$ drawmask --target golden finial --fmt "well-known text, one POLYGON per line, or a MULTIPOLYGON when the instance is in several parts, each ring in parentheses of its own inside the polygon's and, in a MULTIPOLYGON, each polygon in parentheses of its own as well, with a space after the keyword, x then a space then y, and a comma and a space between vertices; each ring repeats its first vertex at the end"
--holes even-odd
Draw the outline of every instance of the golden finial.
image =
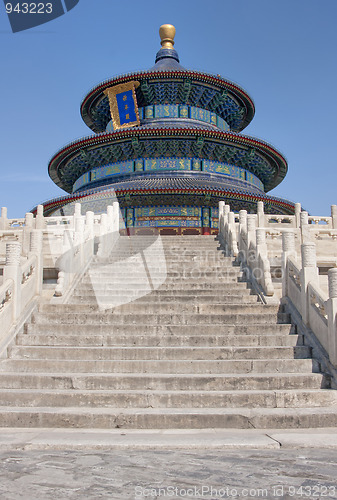
POLYGON ((173 49, 175 33, 176 31, 174 26, 169 24, 165 24, 160 27, 159 32, 160 35, 162 48, 169 49, 173 49))

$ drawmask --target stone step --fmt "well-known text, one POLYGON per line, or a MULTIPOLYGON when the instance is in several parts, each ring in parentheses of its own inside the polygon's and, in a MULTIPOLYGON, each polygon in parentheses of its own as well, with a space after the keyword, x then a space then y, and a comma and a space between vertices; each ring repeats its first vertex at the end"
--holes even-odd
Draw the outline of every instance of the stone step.
MULTIPOLYGON (((204 281, 211 283, 215 281, 224 287, 225 284, 232 285, 230 284, 240 282, 240 276, 232 274, 222 275, 215 273, 195 273, 195 275, 190 275, 187 273, 177 273, 158 275, 152 272, 150 276, 153 283, 160 282, 166 283, 170 286, 174 283, 175 285, 179 283, 183 284, 188 282, 194 284, 198 284, 202 289, 203 287, 204 281)), ((97 284, 95 283, 110 284, 114 286, 118 286, 127 284, 129 285, 139 285, 143 287, 148 285, 148 278, 145 274, 139 277, 130 275, 111 276, 107 275, 98 276, 84 276, 82 283, 85 284, 97 284)))
POLYGON ((204 254, 194 253, 179 252, 179 254, 165 255, 164 260, 160 260, 160 258, 158 255, 158 261, 154 259, 151 263, 151 266, 158 262, 159 263, 165 262, 168 267, 173 266, 174 268, 181 267, 191 268, 200 266, 202 268, 206 268, 206 267, 218 269, 231 270, 234 272, 241 272, 241 268, 240 265, 234 265, 231 259, 229 260, 218 253, 214 253, 208 252, 204 254))
POLYGON ((133 262, 123 260, 109 263, 104 261, 91 266, 84 276, 93 275, 97 275, 101 274, 106 275, 114 275, 135 273, 136 275, 140 275, 146 272, 146 267, 152 272, 157 273, 167 272, 173 274, 183 271, 188 272, 202 271, 203 274, 216 274, 241 275, 243 272, 239 266, 235 266, 225 265, 221 262, 206 262, 197 260, 193 261, 189 260, 180 260, 174 259, 170 260, 158 261, 156 259, 152 259, 147 262, 147 266, 143 266, 143 262, 138 259, 133 262))
MULTIPOLYGON (((183 236, 182 241, 180 237, 169 240, 162 235, 161 234, 159 242, 158 240, 156 244, 160 243, 162 247, 174 247, 191 246, 197 248, 201 248, 209 246, 213 248, 220 248, 219 240, 212 236, 209 239, 206 235, 201 238, 196 236, 194 239, 183 236)), ((155 241, 148 239, 142 239, 141 245, 150 245, 155 241)), ((133 244, 135 241, 136 245, 132 246, 140 246, 139 244, 137 245, 137 239, 132 239, 128 240, 133 244)), ((125 241, 121 241, 119 240, 121 244, 128 243, 125 241)))
POLYGON ((162 241, 163 245, 153 246, 148 245, 146 248, 144 245, 136 245, 132 247, 125 246, 122 248, 132 250, 137 249, 135 250, 141 251, 141 247, 143 247, 145 251, 151 251, 160 253, 161 249, 167 250, 178 251, 189 250, 198 252, 205 251, 210 250, 210 251, 222 253, 223 249, 219 246, 218 242, 211 241, 207 242, 184 242, 179 244, 175 243, 169 244, 165 244, 167 243, 162 241))
POLYGON ((270 390, 317 389, 329 387, 329 379, 318 373, 272 373, 258 374, 254 373, 240 374, 188 374, 138 373, 134 374, 122 373, 87 373, 83 374, 65 373, 23 373, 19 372, 5 373, 0 373, 0 387, 4 389, 20 389, 89 390, 140 390, 145 391, 150 390, 193 391, 233 391, 270 390))
MULTIPOLYGON (((180 314, 185 313, 189 315, 209 315, 211 318, 222 313, 227 314, 260 314, 261 316, 274 314, 274 320, 277 318, 279 306, 267 306, 260 303, 251 303, 247 302, 241 303, 225 303, 221 304, 211 303, 210 304, 182 302, 181 303, 172 301, 167 302, 163 301, 155 303, 141 302, 135 301, 130 303, 121 305, 114 308, 112 312, 108 313, 111 316, 117 316, 127 314, 138 316, 138 314, 146 315, 147 314, 154 314, 157 316, 164 314, 180 314)), ((56 313, 64 318, 82 313, 86 314, 95 315, 99 314, 99 309, 96 304, 72 304, 41 304, 39 307, 39 316, 54 315, 56 313)), ((106 300, 110 299, 107 295, 106 300)), ((110 302, 113 303, 112 297, 110 302)))
MULTIPOLYGON (((214 303, 208 304, 181 303, 169 302, 165 303, 161 302, 154 304, 145 302, 140 304, 136 301, 131 303, 119 306, 113 309, 112 315, 135 314, 149 314, 154 313, 158 316, 165 314, 179 314, 186 313, 186 315, 192 315, 195 317, 199 315, 209 316, 209 322, 213 321, 214 316, 224 314, 224 315, 233 314, 242 314, 250 319, 250 315, 254 315, 259 314, 261 318, 265 315, 269 317, 272 313, 275 323, 278 313, 278 306, 266 306, 260 303, 228 303, 218 304, 214 303)), ((284 313, 280 313, 280 316, 285 317, 284 313)), ((204 325, 207 326, 207 319, 204 325)))
POLYGON ((75 334, 71 331, 68 335, 57 334, 20 334, 16 340, 16 345, 47 346, 154 346, 202 346, 206 347, 219 346, 245 347, 272 346, 302 346, 304 343, 303 336, 292 334, 276 335, 272 334, 266 335, 207 335, 167 335, 160 337, 157 335, 146 335, 142 334, 136 335, 123 335, 75 334))
POLYGON ((220 267, 224 269, 240 269, 240 265, 234 265, 232 261, 218 252, 210 251, 201 252, 197 251, 179 251, 175 252, 165 251, 157 254, 151 252, 143 256, 137 254, 130 254, 123 252, 119 255, 114 255, 107 258, 96 258, 89 268, 95 270, 105 266, 107 267, 116 268, 118 265, 127 268, 134 268, 137 264, 143 266, 145 262, 152 268, 161 268, 163 265, 168 267, 173 266, 184 266, 191 267, 200 265, 201 267, 210 266, 220 267))
POLYGON ((311 356, 311 349, 307 346, 292 346, 238 347, 187 347, 181 346, 169 347, 121 347, 117 346, 111 347, 106 346, 92 347, 28 346, 15 346, 10 349, 10 359, 27 360, 92 360, 96 361, 105 360, 148 360, 152 362, 156 361, 171 360, 243 360, 247 359, 251 360, 262 359, 305 359, 311 356))
MULTIPOLYGON (((140 336, 155 335, 161 338, 169 336, 177 337, 194 335, 203 338, 206 331, 204 325, 174 325, 170 324, 166 325, 160 324, 150 325, 135 323, 137 324, 97 324, 93 326, 92 324, 72 324, 71 327, 67 324, 51 324, 46 321, 41 320, 41 323, 32 323, 24 325, 26 334, 55 335, 90 335, 94 332, 100 335, 135 335, 140 336)), ((274 335, 278 334, 283 335, 287 335, 294 332, 294 328, 291 324, 259 323, 252 323, 248 324, 243 323, 239 325, 230 324, 214 325, 207 325, 207 335, 274 335)))
POLYGON ((223 251, 220 247, 212 245, 203 245, 199 247, 195 245, 174 246, 162 245, 157 247, 140 245, 139 246, 120 246, 110 252, 110 254, 106 257, 97 256, 94 262, 107 261, 111 262, 113 261, 129 259, 140 259, 152 257, 156 258, 171 257, 175 257, 178 259, 183 259, 189 257, 197 256, 201 259, 211 257, 215 257, 218 259, 223 259, 224 262, 230 263, 233 259, 225 256, 223 251))
POLYGON ((199 247, 195 245, 175 246, 170 246, 164 245, 158 248, 150 247, 144 247, 136 246, 131 248, 127 246, 117 248, 116 250, 111 251, 107 257, 96 256, 94 259, 93 264, 104 262, 113 262, 127 260, 139 260, 144 258, 163 259, 165 258, 172 259, 182 260, 190 258, 197 258, 201 260, 212 259, 221 260, 226 265, 237 265, 230 256, 228 258, 220 247, 209 245, 199 247))
POLYGON ((93 304, 105 302, 113 304, 118 302, 119 304, 124 302, 126 303, 132 300, 134 304, 152 304, 156 306, 160 304, 168 304, 173 303, 178 305, 187 303, 192 304, 206 305, 209 304, 239 304, 257 303, 258 299, 257 296, 251 295, 205 295, 201 296, 195 295, 176 295, 165 296, 153 294, 144 295, 139 298, 135 298, 133 293, 124 295, 119 293, 112 294, 108 292, 104 295, 103 292, 89 294, 87 290, 85 294, 74 293, 68 303, 69 304, 93 304))
POLYGON ((128 304, 119 306, 109 313, 100 313, 96 305, 82 304, 57 304, 43 303, 39 305, 38 314, 48 316, 58 313, 65 317, 76 314, 83 313, 95 316, 99 315, 100 317, 107 316, 111 319, 112 316, 123 314, 125 310, 128 314, 130 309, 136 314, 155 314, 160 315, 164 312, 169 313, 175 313, 177 309, 181 312, 183 307, 187 313, 197 315, 199 314, 218 315, 222 313, 227 314, 233 314, 240 313, 246 315, 251 313, 261 315, 259 316, 274 314, 274 318, 284 315, 279 305, 270 304, 266 305, 259 302, 246 304, 238 303, 220 304, 222 303, 208 304, 201 304, 187 303, 183 304, 171 302, 166 304, 164 300, 154 304, 149 303, 146 301, 138 302, 138 300, 128 304))
POLYGON ((319 366, 315 360, 309 359, 242 359, 236 360, 232 359, 222 360, 195 360, 191 359, 185 360, 47 360, 25 359, 5 359, 0 364, 0 372, 19 372, 26 373, 57 372, 61 375, 67 373, 94 373, 169 373, 173 374, 180 373, 211 374, 248 373, 285 372, 289 373, 296 372, 319 372, 319 366))
MULTIPOLYGON (((189 294, 190 293, 219 293, 223 292, 225 294, 239 291, 240 293, 248 290, 250 294, 251 288, 249 283, 243 282, 234 282, 229 284, 217 282, 212 284, 210 281, 202 282, 187 280, 183 281, 179 281, 170 283, 166 281, 153 291, 153 293, 160 293, 175 294, 176 292, 189 294)), ((108 282, 104 283, 95 283, 95 291, 103 290, 105 291, 118 292, 123 289, 132 290, 134 289, 140 292, 149 293, 150 288, 148 283, 129 283, 128 287, 122 285, 125 283, 122 283, 117 290, 115 285, 108 282)), ((81 291, 90 290, 92 293, 93 287, 92 282, 88 280, 87 282, 81 282, 76 289, 81 291)))
MULTIPOLYGON (((109 324, 114 326, 126 324, 149 325, 203 325, 205 329, 208 322, 219 325, 228 324, 245 324, 245 322, 275 324, 275 313, 241 313, 205 314, 201 313, 195 314, 186 313, 182 314, 160 314, 150 313, 126 314, 121 311, 112 314, 96 313, 35 313, 32 318, 33 322, 38 323, 48 323, 51 325, 59 324, 72 325, 94 325, 109 324)), ((282 313, 279 316, 279 322, 289 322, 289 316, 282 313)))
MULTIPOLYGON (((148 290, 144 289, 144 293, 148 293, 147 298, 155 300, 171 300, 176 299, 177 301, 186 299, 188 300, 197 298, 201 300, 204 296, 207 301, 214 299, 215 302, 218 302, 220 297, 224 299, 234 297, 242 298, 243 297, 247 298, 251 295, 256 301, 258 296, 253 294, 251 289, 241 286, 234 289, 231 287, 213 290, 211 289, 192 290, 186 289, 166 290, 161 288, 161 287, 151 292, 151 297, 148 290)), ((92 296, 94 292, 92 286, 84 287, 79 286, 74 291, 72 297, 81 297, 92 296)), ((120 296, 120 290, 115 289, 114 287, 104 288, 104 286, 97 288, 95 285, 95 289, 101 293, 108 293, 114 296, 120 296)))
POLYGON ((118 240, 118 244, 124 244, 128 243, 139 244, 146 244, 158 243, 159 240, 163 244, 169 244, 178 245, 196 242, 201 245, 202 244, 210 243, 213 245, 218 245, 218 240, 216 235, 184 235, 180 236, 170 235, 142 235, 120 236, 118 240))
POLYGON ((126 408, 122 409, 116 408, 59 408, 37 407, 33 408, 17 407, 0 407, 0 427, 49 428, 96 428, 109 429, 113 428, 126 429, 189 429, 206 428, 269 429, 337 427, 337 413, 334 406, 315 408, 222 408, 210 409, 204 408, 126 408))
MULTIPOLYGON (((195 253, 199 255, 207 255, 207 253, 217 254, 224 257, 225 259, 233 261, 231 257, 226 256, 224 250, 215 242, 204 245, 192 244, 177 245, 175 244, 169 245, 162 244, 156 245, 151 245, 145 244, 137 245, 119 245, 112 248, 107 258, 123 255, 122 256, 131 254, 135 256, 139 256, 143 253, 147 256, 152 254, 156 255, 160 255, 164 252, 171 251, 177 256, 181 255, 183 251, 195 253)), ((101 258, 98 255, 97 258, 101 258)))
MULTIPOLYGON (((166 261, 159 265, 152 263, 149 267, 149 272, 161 275, 160 274, 165 273, 169 276, 192 275, 197 274, 197 276, 221 276, 219 277, 230 275, 240 276, 244 273, 239 268, 231 267, 226 267, 220 264, 205 264, 197 262, 193 263, 187 262, 184 263, 175 261, 170 264, 166 261)), ((131 275, 131 277, 141 277, 146 274, 146 270, 141 263, 135 263, 132 265, 125 264, 124 262, 118 262, 117 264, 103 265, 91 267, 89 271, 85 273, 85 277, 92 276, 113 277, 126 276, 131 275)))
POLYGON ((215 266, 227 269, 240 270, 240 265, 233 263, 232 259, 223 256, 220 252, 211 250, 205 251, 186 251, 177 250, 177 252, 156 253, 150 252, 143 255, 139 254, 128 254, 122 251, 120 255, 112 255, 107 258, 96 258, 90 266, 90 269, 98 269, 102 266, 116 268, 119 264, 126 268, 132 268, 139 264, 147 263, 149 265, 154 268, 159 267, 163 264, 193 266, 199 265, 204 266, 215 266))
MULTIPOLYGON (((220 263, 218 264, 213 264, 205 263, 205 265, 197 261, 193 262, 189 261, 165 261, 158 263, 154 260, 148 264, 148 269, 152 272, 160 274, 163 272, 174 275, 183 271, 187 273, 192 273, 197 271, 201 271, 205 275, 209 274, 214 275, 218 274, 231 275, 240 275, 244 273, 239 267, 225 266, 220 263)), ((101 263, 100 265, 90 267, 89 271, 86 272, 85 276, 92 275, 120 275, 129 274, 142 275, 146 270, 141 261, 130 264, 122 261, 116 263, 106 264, 101 263)))
POLYGON ((200 409, 205 408, 272 408, 299 408, 337 405, 337 391, 325 390, 313 390, 229 391, 150 391, 136 390, 122 391, 110 390, 106 391, 100 390, 91 390, 87 391, 71 390, 53 391, 45 389, 34 390, 30 389, 1 389, 0 394, 0 407, 44 407, 65 408, 70 407, 85 408, 117 408, 121 409, 128 408, 173 408, 177 409, 186 408, 200 409))

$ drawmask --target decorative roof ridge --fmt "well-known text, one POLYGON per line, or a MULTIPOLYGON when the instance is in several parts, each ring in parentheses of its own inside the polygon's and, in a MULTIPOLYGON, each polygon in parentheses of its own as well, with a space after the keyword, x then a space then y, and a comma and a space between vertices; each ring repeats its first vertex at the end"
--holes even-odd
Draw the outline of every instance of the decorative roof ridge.
POLYGON ((286 156, 270 143, 252 136, 232 131, 219 131, 204 129, 200 130, 196 128, 181 127, 169 126, 171 127, 159 128, 132 127, 110 132, 105 132, 83 137, 66 144, 51 157, 48 164, 55 160, 57 156, 73 146, 90 143, 95 144, 95 143, 99 144, 103 138, 114 137, 121 139, 139 135, 140 136, 147 135, 160 136, 166 133, 179 131, 183 135, 196 136, 205 135, 211 138, 234 138, 239 139, 238 143, 248 141, 256 144, 257 146, 262 145, 270 149, 280 157, 286 164, 287 162, 286 156))
POLYGON ((253 108, 255 114, 255 105, 253 100, 245 89, 238 84, 219 75, 215 75, 211 73, 195 70, 186 69, 185 71, 179 70, 156 71, 148 70, 142 70, 123 74, 112 77, 103 81, 90 89, 86 95, 82 99, 80 108, 82 113, 83 105, 94 92, 104 88, 114 82, 117 84, 136 77, 145 76, 157 78, 160 77, 182 78, 187 79, 189 74, 206 80, 210 79, 219 84, 223 84, 243 93, 250 102, 253 108))
MULTIPOLYGON (((46 207, 51 206, 56 203, 67 199, 72 200, 70 199, 76 200, 84 197, 93 195, 99 192, 105 191, 107 192, 112 191, 116 191, 112 188, 103 187, 95 188, 77 193, 73 193, 60 197, 50 199, 45 202, 39 203, 46 207)), ((282 206, 287 206, 292 209, 295 205, 295 203, 285 198, 280 198, 261 193, 262 194, 246 194, 239 190, 237 190, 228 188, 221 191, 222 193, 240 194, 245 197, 250 196, 259 200, 273 201, 282 206)), ((175 189, 169 188, 167 189, 163 188, 159 191, 163 192, 166 191, 174 193, 175 189)), ((192 189, 195 191, 195 189, 191 188, 178 188, 182 191, 188 191, 192 189)), ((221 190, 209 189, 205 188, 204 191, 215 191, 219 192, 221 190)), ((142 190, 138 188, 137 191, 143 191, 141 192, 151 191, 151 189, 146 189, 142 190)), ((37 209, 37 206, 32 208, 30 212, 35 213, 37 209)), ((130 190, 125 190, 125 192, 130 192, 130 190)), ((198 190, 203 191, 202 188, 198 190)))

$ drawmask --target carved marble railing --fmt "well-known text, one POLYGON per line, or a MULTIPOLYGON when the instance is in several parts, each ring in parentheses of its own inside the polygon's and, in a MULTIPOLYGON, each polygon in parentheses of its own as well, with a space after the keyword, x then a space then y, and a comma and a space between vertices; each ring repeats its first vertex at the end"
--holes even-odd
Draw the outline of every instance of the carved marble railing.
POLYGON ((2 208, 0 222, 0 268, 2 272, 0 279, 0 355, 4 353, 8 345, 23 323, 28 318, 37 302, 37 298, 41 295, 43 287, 43 270, 51 268, 57 272, 57 282, 51 293, 55 293, 52 301, 65 302, 76 283, 87 269, 95 254, 103 257, 109 253, 113 245, 119 236, 119 205, 116 201, 112 206, 107 207, 107 213, 98 215, 88 211, 85 215, 81 215, 81 205, 76 203, 74 215, 65 217, 43 217, 42 206, 38 207, 37 215, 34 219, 33 214, 26 214, 25 219, 7 219, 7 210, 2 208))
POLYGON ((251 279, 263 292, 267 296, 271 296, 275 293, 271 277, 270 262, 268 258, 268 251, 266 243, 266 231, 264 227, 256 227, 261 219, 261 204, 259 207, 259 213, 256 215, 248 215, 246 210, 240 211, 238 222, 234 213, 230 211, 229 206, 224 204, 224 202, 220 202, 219 207, 219 240, 224 247, 226 255, 237 257, 240 263, 250 274, 251 279))
POLYGON ((6 244, 6 254, 5 265, 3 269, 3 284, 0 288, 0 352, 3 356, 3 351, 11 338, 7 337, 16 333, 14 327, 20 324, 20 322, 26 318, 32 307, 34 298, 41 293, 42 287, 42 255, 41 234, 39 230, 34 230, 31 234, 30 249, 27 257, 22 257, 22 246, 20 242, 16 241, 11 241, 6 244))
POLYGON ((304 326, 312 332, 326 353, 329 360, 332 365, 337 369, 337 330, 336 325, 337 303, 337 267, 329 269, 328 273, 329 293, 327 294, 321 289, 319 279, 319 270, 317 266, 316 246, 314 242, 306 242, 301 245, 301 258, 300 262, 294 262, 293 258, 287 256, 286 263, 286 271, 283 278, 283 299, 287 299, 295 309, 299 315, 304 326))
POLYGON ((296 203, 296 212, 294 216, 265 215, 262 203, 258 203, 257 214, 250 215, 245 211, 240 211, 238 222, 235 221, 237 216, 230 212, 230 208, 221 201, 219 207, 219 239, 227 255, 237 257, 263 301, 280 301, 287 304, 304 328, 311 332, 320 347, 333 367, 337 369, 337 324, 336 320, 337 308, 337 206, 331 206, 331 217, 313 217, 304 211, 300 212, 300 205, 296 203), (324 276, 320 276, 320 267, 328 274, 329 294, 324 290, 323 281, 324 276), (277 265, 279 269, 279 280, 277 284, 271 271, 277 265))
POLYGON ((3 342, 5 342, 7 335, 11 328, 13 323, 14 309, 13 297, 14 291, 14 282, 10 279, 6 279, 0 288, 0 319, 1 323, 0 334, 0 354, 2 350, 1 346, 3 342))

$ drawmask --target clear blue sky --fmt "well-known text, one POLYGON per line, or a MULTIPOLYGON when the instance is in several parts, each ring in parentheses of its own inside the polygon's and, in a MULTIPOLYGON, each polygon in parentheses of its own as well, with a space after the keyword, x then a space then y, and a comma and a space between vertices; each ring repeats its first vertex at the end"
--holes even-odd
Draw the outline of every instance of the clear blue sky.
POLYGON ((243 87, 255 101, 256 116, 244 133, 269 141, 287 157, 289 165, 288 174, 282 184, 270 193, 301 203, 313 215, 329 215, 331 204, 337 204, 337 96, 337 28, 337 0, 172 0, 165 2, 150 0, 122 2, 113 0, 80 0, 79 4, 67 14, 45 25, 20 33, 12 34, 2 1, 0 7, 1 78, 0 83, 1 109, 0 206, 8 206, 8 217, 21 217, 38 203, 65 193, 53 184, 47 173, 48 161, 55 152, 69 142, 92 133, 81 120, 79 109, 81 100, 90 89, 104 79, 130 71, 146 69, 153 65, 156 52, 160 48, 158 30, 160 24, 169 23, 176 25, 176 47, 182 65, 188 68, 219 74, 243 87))

